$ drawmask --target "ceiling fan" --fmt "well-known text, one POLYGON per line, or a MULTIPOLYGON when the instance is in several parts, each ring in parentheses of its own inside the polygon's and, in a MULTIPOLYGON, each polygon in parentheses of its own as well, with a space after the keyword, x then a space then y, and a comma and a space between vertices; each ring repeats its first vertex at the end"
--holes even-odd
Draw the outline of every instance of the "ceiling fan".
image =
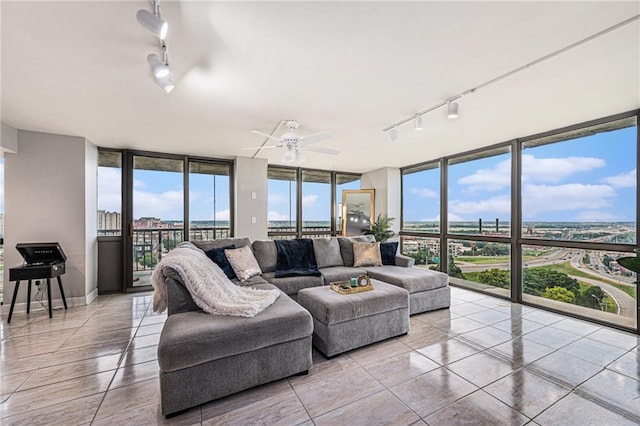
POLYGON ((310 151, 324 154, 335 155, 339 154, 339 151, 323 147, 311 146, 310 145, 320 142, 332 136, 326 132, 322 132, 300 138, 295 132, 299 125, 296 121, 290 120, 286 122, 288 129, 281 137, 277 137, 258 131, 251 132, 263 136, 268 139, 277 141, 278 145, 270 145, 255 147, 245 148, 246 150, 257 149, 287 148, 282 158, 283 163, 293 163, 291 162, 301 163, 306 160, 301 151, 310 151))

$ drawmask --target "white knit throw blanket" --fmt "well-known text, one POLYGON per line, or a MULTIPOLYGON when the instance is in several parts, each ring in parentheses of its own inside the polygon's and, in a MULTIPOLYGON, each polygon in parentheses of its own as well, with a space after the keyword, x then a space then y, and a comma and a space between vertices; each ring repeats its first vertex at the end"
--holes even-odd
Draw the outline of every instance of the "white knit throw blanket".
POLYGON ((205 253, 190 242, 184 242, 179 244, 163 258, 153 271, 152 278, 154 290, 153 309, 157 312, 163 312, 167 307, 167 293, 165 281, 165 268, 171 268, 180 276, 185 287, 189 292, 196 305, 209 314, 249 317, 253 317, 274 303, 281 293, 277 290, 263 290, 239 286, 230 281, 221 269, 207 257, 205 253))

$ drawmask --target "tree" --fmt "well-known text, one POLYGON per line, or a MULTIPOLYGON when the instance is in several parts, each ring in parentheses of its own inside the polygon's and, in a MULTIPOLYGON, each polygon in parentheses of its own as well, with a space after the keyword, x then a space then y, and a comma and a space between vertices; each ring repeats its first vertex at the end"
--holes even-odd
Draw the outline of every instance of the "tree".
POLYGON ((413 253, 407 253, 406 255, 414 259, 416 265, 425 264, 427 263, 428 254, 427 252, 427 248, 425 247, 420 247, 419 250, 413 253))
POLYGON ((573 293, 574 295, 579 293, 580 288, 577 280, 571 278, 566 274, 552 270, 540 268, 528 268, 523 270, 523 284, 525 293, 538 296, 542 296, 546 288, 559 287, 565 288, 573 293))
POLYGON ((153 268, 157 265, 158 261, 156 257, 151 253, 148 252, 144 254, 144 255, 140 260, 140 262, 144 267, 149 268, 153 268))
POLYGON ((556 286, 552 287, 546 288, 542 295, 544 297, 550 299, 568 303, 573 303, 575 298, 575 294, 571 291, 563 287, 556 286))
POLYGON ((587 289, 580 293, 576 299, 575 303, 579 305, 596 309, 600 309, 600 305, 606 296, 605 292, 598 286, 589 286, 587 289))
POLYGON ((451 277, 466 279, 460 268, 457 266, 455 264, 453 256, 449 255, 448 268, 448 275, 451 277))
POLYGON ((497 287, 504 288, 509 288, 510 284, 510 272, 507 270, 503 270, 496 268, 492 268, 484 271, 481 271, 478 275, 478 280, 482 283, 489 284, 497 287))

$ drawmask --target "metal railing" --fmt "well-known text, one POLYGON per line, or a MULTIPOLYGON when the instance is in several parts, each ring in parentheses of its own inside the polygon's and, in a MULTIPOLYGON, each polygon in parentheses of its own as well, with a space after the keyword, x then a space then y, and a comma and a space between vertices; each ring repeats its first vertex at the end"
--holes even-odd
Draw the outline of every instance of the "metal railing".
MULTIPOLYGON (((162 260, 162 256, 166 254, 178 244, 184 240, 182 228, 151 228, 147 229, 137 229, 133 230, 132 243, 133 271, 151 271, 162 260)), ((226 238, 230 236, 230 228, 226 227, 208 227, 204 228, 194 228, 190 229, 189 234, 190 240, 194 241, 209 240, 222 238, 226 238)))

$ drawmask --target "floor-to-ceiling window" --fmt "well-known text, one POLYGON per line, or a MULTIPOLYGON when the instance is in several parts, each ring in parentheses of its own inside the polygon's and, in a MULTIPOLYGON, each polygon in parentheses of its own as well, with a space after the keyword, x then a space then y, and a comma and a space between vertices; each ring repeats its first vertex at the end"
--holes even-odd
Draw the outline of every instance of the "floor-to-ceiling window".
POLYGON ((468 153, 443 158, 430 164, 402 168, 402 237, 404 253, 415 258, 418 265, 447 271, 453 284, 625 328, 638 330, 638 311, 636 275, 618 264, 617 259, 623 256, 635 256, 634 250, 638 247, 637 212, 638 192, 636 171, 638 160, 637 111, 626 113, 500 144, 468 153), (446 213, 444 221, 428 221, 441 217, 426 213, 428 197, 446 213), (435 172, 438 164, 444 169, 435 172))
POLYGON ((499 148, 448 159, 447 182, 447 224, 447 270, 451 281, 459 285, 476 289, 480 288, 505 297, 510 297, 510 269, 511 253, 510 244, 511 204, 511 159, 510 144, 499 148))
POLYGON ((324 237, 339 234, 340 229, 339 204, 343 190, 360 188, 360 175, 355 174, 329 171, 275 166, 268 166, 268 193, 267 197, 268 211, 268 234, 271 239, 310 238, 324 237))
POLYGON ((167 154, 100 149, 98 159, 98 229, 99 243, 117 244, 121 252, 126 273, 123 288, 136 290, 145 289, 151 284, 150 277, 154 268, 164 255, 181 241, 190 240, 216 239, 233 235, 233 200, 231 188, 233 165, 228 161, 167 154))
POLYGON ((637 288, 634 275, 616 263, 616 259, 630 254, 624 251, 636 245, 637 189, 637 127, 633 117, 575 129, 544 137, 527 140, 522 145, 521 185, 522 201, 522 261, 523 301, 620 325, 635 328, 637 319, 637 288))
POLYGON ((231 168, 230 164, 199 160, 189 160, 189 192, 188 196, 189 202, 189 240, 208 240, 229 237, 231 228, 231 168))
POLYGON ((440 234, 441 180, 441 170, 439 161, 402 169, 402 203, 401 232, 402 253, 415 259, 416 266, 438 270, 440 269, 440 234))

